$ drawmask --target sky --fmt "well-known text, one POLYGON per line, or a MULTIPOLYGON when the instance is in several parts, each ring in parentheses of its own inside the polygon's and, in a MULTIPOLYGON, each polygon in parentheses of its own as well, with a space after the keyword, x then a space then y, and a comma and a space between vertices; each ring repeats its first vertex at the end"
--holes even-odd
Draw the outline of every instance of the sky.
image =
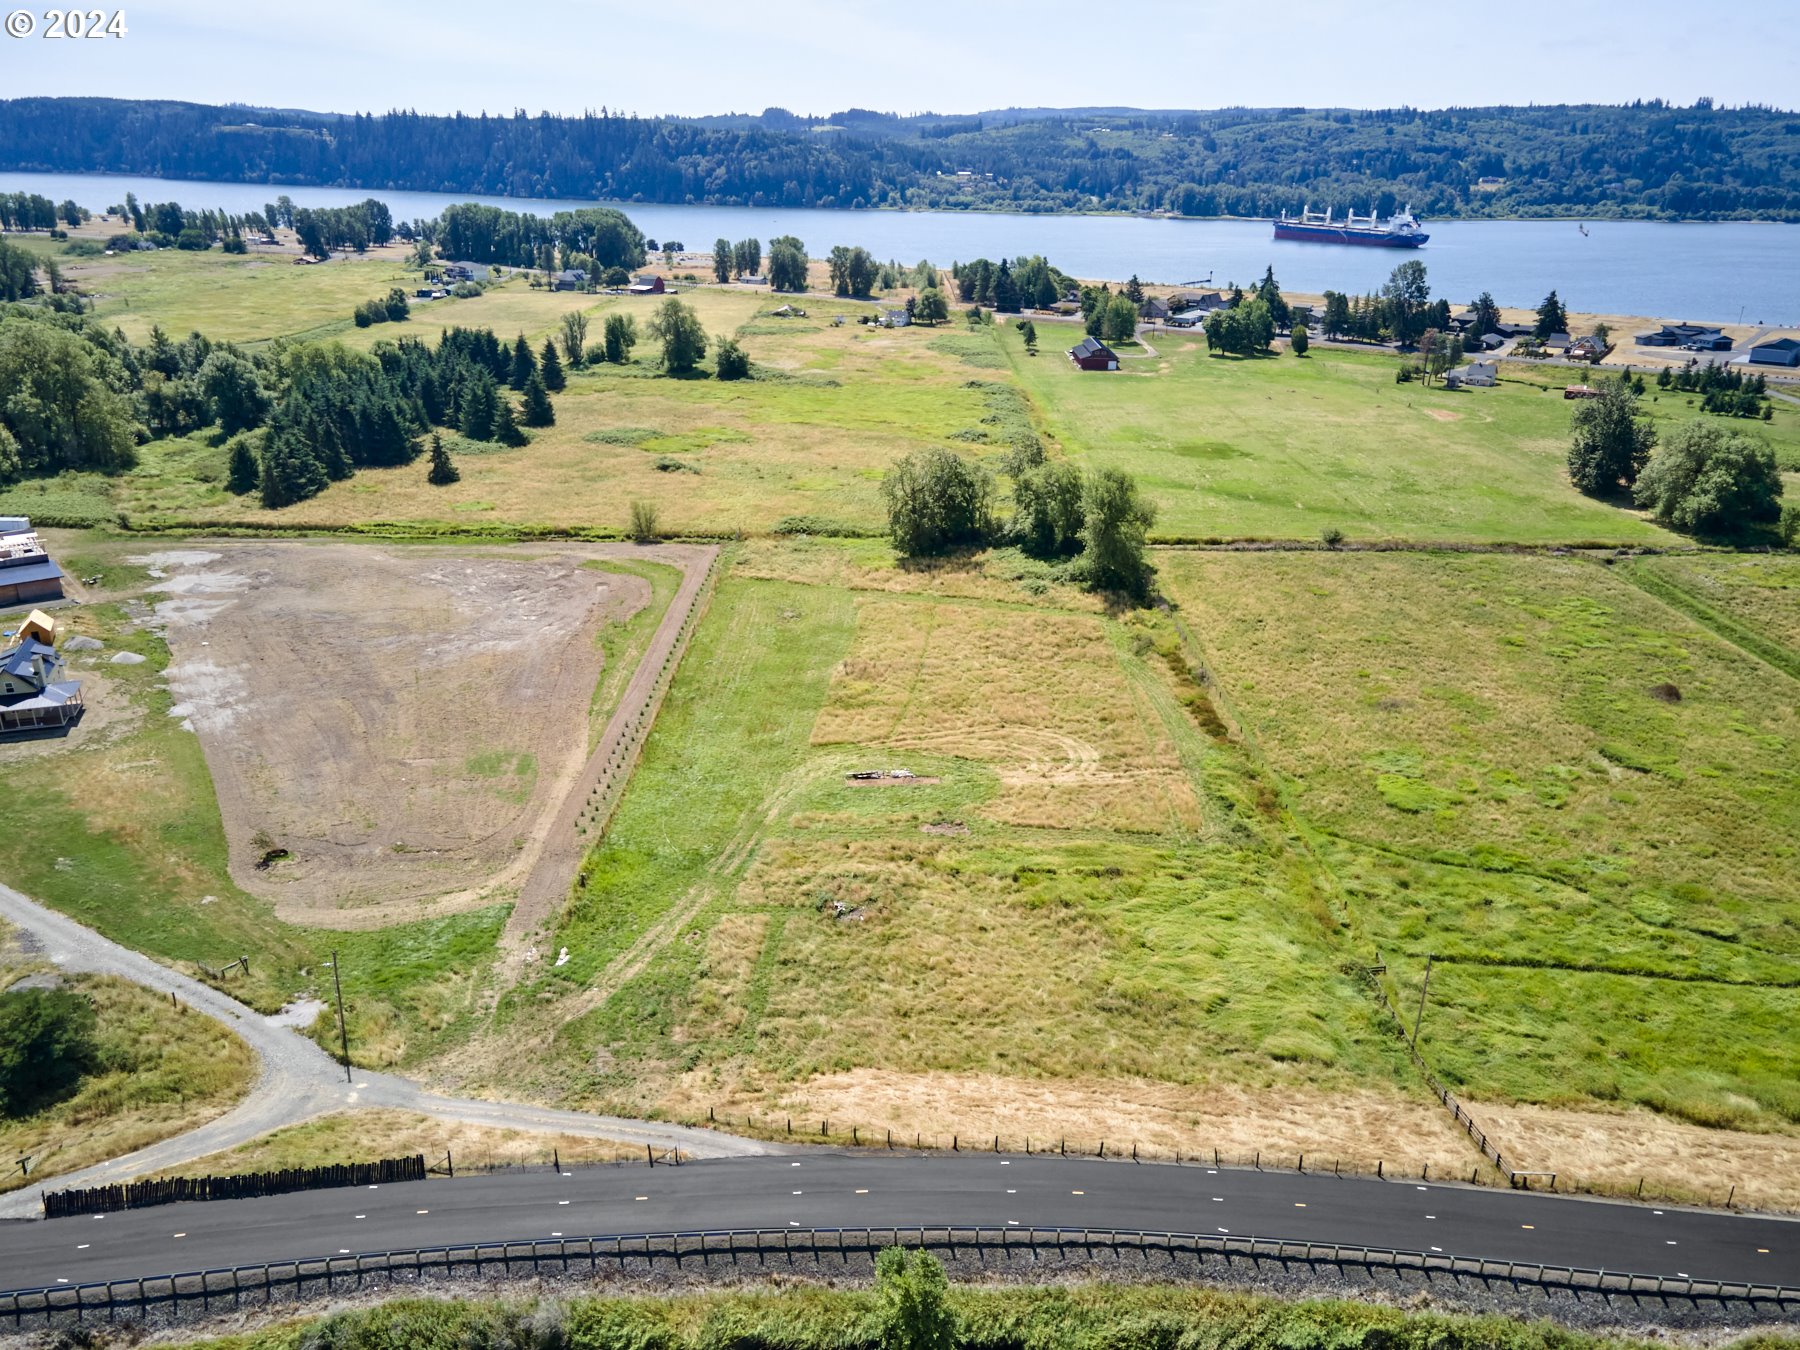
POLYGON ((1769 22, 1748 39, 1741 23, 1695 0, 1637 0, 1627 8, 1582 4, 1439 6, 1415 0, 1132 0, 1122 5, 1070 0, 687 0, 672 4, 577 0, 496 6, 491 0, 366 0, 295 6, 240 0, 127 0, 124 37, 79 41, 0 37, 0 95, 111 95, 338 111, 576 112, 601 106, 646 115, 760 111, 771 104, 818 115, 853 106, 900 112, 969 112, 1013 106, 1114 106, 1205 109, 1238 105, 1379 107, 1665 100, 1800 105, 1800 26, 1769 22))

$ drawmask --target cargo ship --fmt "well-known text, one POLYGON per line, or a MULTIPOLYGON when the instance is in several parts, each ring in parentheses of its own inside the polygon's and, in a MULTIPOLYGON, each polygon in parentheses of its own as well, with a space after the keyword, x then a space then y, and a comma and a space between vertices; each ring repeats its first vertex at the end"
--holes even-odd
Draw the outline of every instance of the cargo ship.
POLYGON ((1297 220, 1284 213, 1275 223, 1275 239, 1393 248, 1419 248, 1430 239, 1408 208, 1383 223, 1374 213, 1361 218, 1352 210, 1345 219, 1334 221, 1331 211, 1314 212, 1307 208, 1297 220))

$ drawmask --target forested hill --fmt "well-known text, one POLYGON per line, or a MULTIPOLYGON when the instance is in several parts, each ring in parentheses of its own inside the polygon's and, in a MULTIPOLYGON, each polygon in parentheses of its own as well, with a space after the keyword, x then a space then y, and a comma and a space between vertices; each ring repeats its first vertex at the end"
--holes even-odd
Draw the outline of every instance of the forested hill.
POLYGON ((1031 109, 966 116, 899 117, 857 109, 814 119, 773 108, 760 115, 676 120, 593 114, 578 117, 339 115, 160 102, 70 98, 0 100, 0 170, 138 173, 171 177, 567 198, 810 206, 925 206, 972 209, 1164 211, 1188 215, 1267 216, 1306 205, 1387 212, 1406 204, 1427 218, 1594 215, 1667 219, 1761 218, 1800 221, 1800 114, 1768 109, 1634 105, 1379 111, 1238 109, 1201 113, 1031 109))

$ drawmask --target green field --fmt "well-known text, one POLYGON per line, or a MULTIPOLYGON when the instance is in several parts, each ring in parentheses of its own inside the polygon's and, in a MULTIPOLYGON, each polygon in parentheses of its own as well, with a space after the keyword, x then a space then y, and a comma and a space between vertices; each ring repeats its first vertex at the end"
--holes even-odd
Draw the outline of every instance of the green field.
MULTIPOLYGON (((1119 467, 1137 476, 1161 508, 1156 534, 1173 539, 1253 537, 1315 539, 1332 527, 1354 540, 1498 541, 1531 543, 1670 542, 1670 535, 1635 515, 1572 491, 1563 472, 1572 407, 1558 393, 1576 372, 1533 370, 1490 389, 1449 390, 1394 382, 1395 357, 1315 347, 1307 357, 1211 358, 1198 335, 1154 334, 1157 359, 1126 359, 1119 374, 1080 372, 1058 352, 1075 329, 1046 323, 1038 329, 1043 353, 1030 359, 1012 329, 1001 338, 1018 378, 1068 451, 1086 462, 1119 467)), ((1749 427, 1800 456, 1800 410, 1784 406, 1773 424, 1749 427)), ((1649 406, 1663 424, 1696 416, 1670 398, 1649 406)))
MULTIPOLYGON (((1249 740, 1277 780, 1371 961, 1379 950, 1401 1002, 1413 1006, 1427 953, 1438 957, 1423 1045, 1449 1078, 1479 1097, 1542 1102, 1633 1101, 1700 1122, 1786 1130, 1800 1121, 1789 1036, 1800 980, 1800 908, 1792 891, 1800 792, 1791 764, 1800 733, 1800 687, 1788 676, 1591 561, 1492 557, 1261 555, 1169 558, 1166 579, 1249 740)), ((1781 575, 1783 559, 1746 559, 1781 575)))
MULTIPOLYGON (((382 521, 621 530, 629 500, 655 501, 667 529, 765 535, 786 517, 809 516, 872 532, 884 524, 876 486, 887 465, 907 451, 941 444, 996 461, 1016 432, 1030 430, 1084 462, 1118 466, 1136 475, 1160 508, 1158 535, 1171 540, 1262 538, 1313 540, 1330 528, 1355 541, 1670 543, 1674 538, 1633 512, 1574 493, 1563 472, 1571 406, 1557 395, 1575 372, 1513 363, 1499 388, 1456 391, 1393 382, 1394 356, 1316 347, 1307 358, 1211 359, 1197 334, 1155 333, 1112 375, 1079 373, 1061 355, 1076 326, 1042 321, 1040 355, 1028 358, 1011 324, 971 330, 957 318, 937 329, 871 330, 853 322, 868 307, 816 295, 795 297, 806 317, 774 317, 787 298, 703 286, 685 293, 710 335, 740 337, 763 377, 735 384, 658 377, 652 343, 640 343, 632 364, 584 369, 557 400, 558 423, 513 452, 455 444, 464 480, 445 490, 426 486, 422 466, 366 472, 272 518, 314 528, 382 521)), ((418 281, 394 256, 295 268, 288 259, 165 252, 69 263, 71 273, 97 297, 97 312, 140 340, 152 327, 253 343, 277 336, 336 339, 359 348, 413 334, 430 341, 445 324, 484 326, 540 344, 571 308, 588 313, 592 343, 613 310, 647 319, 654 301, 533 289, 515 275, 476 299, 418 304, 408 322, 354 329, 348 316, 358 302, 418 281)), ((141 469, 112 484, 86 477, 57 484, 39 514, 60 519, 267 523, 272 514, 223 492, 224 453, 205 435, 146 447, 141 469)), ((1800 409, 1777 401, 1773 422, 1734 425, 1770 442, 1788 468, 1800 467, 1800 409)), ((1663 430, 1699 414, 1686 396, 1650 390, 1643 407, 1663 430)))

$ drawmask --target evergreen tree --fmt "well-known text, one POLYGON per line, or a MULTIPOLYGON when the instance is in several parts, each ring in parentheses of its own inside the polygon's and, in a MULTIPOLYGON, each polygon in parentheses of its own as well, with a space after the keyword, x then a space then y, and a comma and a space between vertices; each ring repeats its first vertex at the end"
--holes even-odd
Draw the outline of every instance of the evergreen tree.
POLYGON ((514 392, 523 390, 527 382, 537 370, 537 363, 523 334, 519 333, 513 347, 509 386, 514 392))
POLYGON ((1257 287, 1255 294, 1267 307, 1277 329, 1287 327, 1291 317, 1289 306, 1282 296, 1278 283, 1274 277, 1271 263, 1266 269, 1264 277, 1257 287))
POLYGON ((493 379, 484 370, 469 375, 460 398, 460 432, 466 439, 483 442, 493 439, 498 399, 493 379))
POLYGON ((565 388, 566 380, 554 341, 546 337, 540 360, 540 373, 542 386, 550 392, 560 392, 565 388))
POLYGON ((430 484, 436 486, 447 486, 460 480, 460 473, 442 442, 440 434, 433 433, 430 446, 430 460, 427 478, 430 484))
POLYGON ((1017 313, 1020 308, 1020 298, 1018 289, 1007 262, 1002 260, 996 272, 994 283, 994 309, 1001 313, 1017 313))
POLYGON ((528 439, 519 426, 510 400, 502 397, 498 402, 495 424, 494 440, 503 446, 518 447, 528 443, 528 439))
POLYGON ((1294 325, 1290 338, 1290 347, 1293 354, 1297 357, 1303 357, 1307 355, 1310 344, 1309 330, 1304 323, 1294 325))
POLYGON ((1568 317, 1566 311, 1555 290, 1552 290, 1540 305, 1537 311, 1534 329, 1534 336, 1541 341, 1556 333, 1566 332, 1568 328, 1568 317))
POLYGON ((261 467, 246 435, 233 438, 228 471, 228 490, 238 496, 244 496, 257 489, 261 476, 261 467))
POLYGON ((545 427, 553 425, 555 420, 554 408, 549 397, 545 382, 541 376, 534 376, 525 386, 523 404, 523 421, 527 427, 545 427))
POLYGON ((1145 299, 1145 294, 1139 277, 1134 273, 1127 281, 1124 292, 1134 306, 1141 307, 1145 299))
POLYGON ((1473 319, 1467 331, 1478 338, 1495 331, 1502 320, 1498 306, 1489 292, 1483 291, 1471 304, 1473 319))

